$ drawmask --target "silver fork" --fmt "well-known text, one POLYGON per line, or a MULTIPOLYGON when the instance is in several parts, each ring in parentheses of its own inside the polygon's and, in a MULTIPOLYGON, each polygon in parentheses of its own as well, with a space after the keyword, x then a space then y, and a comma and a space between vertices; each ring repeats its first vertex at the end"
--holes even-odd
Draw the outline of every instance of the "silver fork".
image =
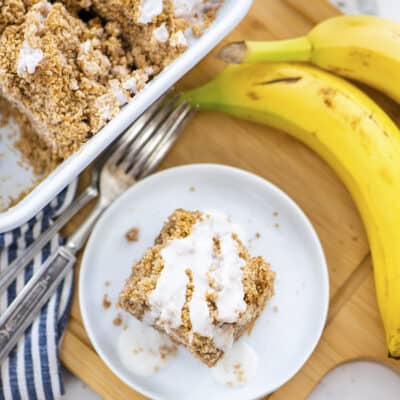
POLYGON ((151 119, 140 119, 127 131, 101 169, 99 177, 99 198, 94 208, 82 225, 72 234, 65 245, 60 247, 49 257, 40 270, 32 278, 22 290, 0 318, 0 363, 4 360, 17 343, 19 338, 31 324, 44 304, 47 302, 76 260, 75 255, 83 246, 97 220, 115 199, 138 180, 152 172, 163 158, 176 140, 184 124, 193 112, 188 104, 184 103, 175 108, 176 97, 152 114, 151 119))
MULTIPOLYGON (((0 274, 0 295, 5 292, 11 283, 16 279, 18 275, 36 255, 74 215, 92 200, 98 197, 99 193, 99 182, 100 172, 108 155, 113 149, 112 147, 104 156, 100 156, 93 166, 91 176, 91 183, 62 213, 47 230, 37 237, 35 241, 3 271, 0 274)), ((156 115, 169 93, 167 93, 151 105, 122 135, 114 144, 114 148, 125 146, 140 133, 144 126, 146 126, 156 115)), ((164 111, 170 111, 172 104, 168 103, 164 111)), ((146 136, 142 135, 140 139, 142 145, 146 140, 146 136)), ((151 131, 149 130, 145 132, 149 135, 151 131)))

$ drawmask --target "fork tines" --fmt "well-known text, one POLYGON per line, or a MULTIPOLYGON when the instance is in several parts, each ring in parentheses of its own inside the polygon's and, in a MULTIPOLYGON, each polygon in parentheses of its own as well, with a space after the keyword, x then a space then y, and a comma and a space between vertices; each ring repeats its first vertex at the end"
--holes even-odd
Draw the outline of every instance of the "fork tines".
POLYGON ((186 102, 176 105, 180 95, 169 97, 169 92, 159 99, 140 117, 126 130, 117 145, 112 155, 107 162, 109 165, 113 165, 125 173, 130 175, 137 179, 149 174, 157 167, 159 163, 177 139, 183 127, 193 113, 190 105, 186 102))

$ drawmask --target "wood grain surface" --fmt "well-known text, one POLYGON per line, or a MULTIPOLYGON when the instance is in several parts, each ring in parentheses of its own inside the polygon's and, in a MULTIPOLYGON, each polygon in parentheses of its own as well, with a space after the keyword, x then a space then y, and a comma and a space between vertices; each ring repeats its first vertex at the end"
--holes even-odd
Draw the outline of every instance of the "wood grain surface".
MULTIPOLYGON (((376 304, 368 242, 358 213, 346 189, 327 165, 315 154, 300 143, 279 131, 235 119, 219 113, 206 112, 198 114, 187 127, 185 133, 161 165, 160 169, 184 164, 200 162, 213 162, 235 166, 257 174, 273 182, 294 199, 310 218, 321 239, 327 259, 330 277, 331 301, 328 321, 321 341, 312 356, 299 373, 290 382, 268 397, 273 400, 304 399, 319 381, 330 369, 347 360, 364 357, 380 359, 398 368, 400 364, 387 359, 383 331, 376 304)), ((242 39, 272 39, 287 38, 306 33, 315 23, 339 13, 336 9, 324 0, 255 0, 250 13, 240 25, 224 42, 242 39)), ((61 357, 64 365, 106 399, 119 400, 144 398, 116 378, 95 352, 82 325, 79 309, 78 289, 76 284, 71 316, 61 350, 61 357)), ((180 88, 192 87, 208 80, 223 68, 223 64, 215 59, 215 50, 186 76, 179 84, 180 88)), ((400 122, 399 107, 383 96, 368 89, 369 93, 383 106, 396 121, 400 122)), ((85 209, 69 225, 66 232, 71 231, 83 220, 89 209, 85 209)), ((87 171, 80 182, 82 187, 87 183, 88 175, 87 171)), ((79 263, 76 268, 76 278, 79 273, 79 263)))

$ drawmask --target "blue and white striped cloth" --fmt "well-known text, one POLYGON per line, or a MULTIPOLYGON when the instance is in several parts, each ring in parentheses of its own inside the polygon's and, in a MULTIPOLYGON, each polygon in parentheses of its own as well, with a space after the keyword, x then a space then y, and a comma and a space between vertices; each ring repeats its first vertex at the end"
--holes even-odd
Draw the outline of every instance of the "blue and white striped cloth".
MULTIPOLYGON (((42 309, 40 315, 26 332, 8 358, 1 366, 0 400, 48 400, 59 399, 64 392, 59 359, 59 345, 62 338, 68 316, 72 296, 73 282, 73 275, 72 270, 60 285, 57 291, 47 304, 42 309)), ((4 269, 52 223, 52 218, 61 212, 73 199, 76 189, 76 181, 60 194, 35 217, 24 225, 12 231, 0 234, 0 270, 4 269)), ((62 239, 57 235, 26 268, 25 270, 0 298, 0 313, 4 311, 36 270, 40 268, 43 262, 52 252, 62 239)))

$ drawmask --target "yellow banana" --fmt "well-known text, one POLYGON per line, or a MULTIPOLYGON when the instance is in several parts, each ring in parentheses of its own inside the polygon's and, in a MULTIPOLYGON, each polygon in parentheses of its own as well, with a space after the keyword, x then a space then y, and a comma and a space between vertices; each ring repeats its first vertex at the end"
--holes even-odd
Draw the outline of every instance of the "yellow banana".
POLYGON ((221 50, 220 57, 229 63, 252 63, 270 61, 299 61, 308 62, 337 74, 365 83, 385 93, 396 101, 400 103, 400 24, 383 18, 361 15, 359 16, 340 16, 329 19, 321 23, 311 30, 307 36, 286 40, 267 42, 237 42, 229 44, 221 50))
POLYGON ((223 111, 235 116, 276 127, 299 139, 313 149, 333 167, 350 191, 358 207, 366 227, 373 258, 377 297, 387 337, 389 352, 392 357, 400 358, 400 163, 400 131, 380 107, 356 87, 340 78, 306 64, 272 63, 264 64, 231 65, 212 81, 204 86, 185 93, 182 98, 203 109, 211 109, 223 111))

